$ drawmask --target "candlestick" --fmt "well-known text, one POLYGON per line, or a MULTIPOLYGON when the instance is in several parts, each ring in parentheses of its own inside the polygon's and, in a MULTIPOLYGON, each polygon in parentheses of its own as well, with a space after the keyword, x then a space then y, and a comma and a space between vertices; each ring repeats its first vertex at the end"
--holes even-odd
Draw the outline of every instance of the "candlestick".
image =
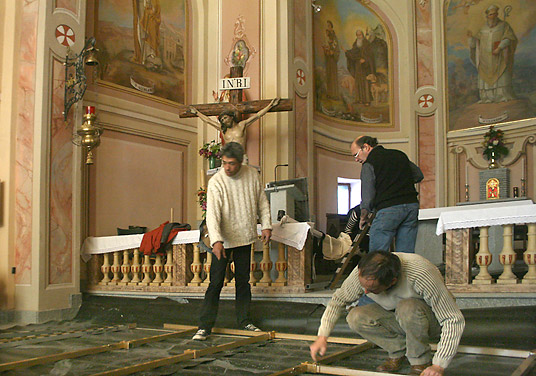
POLYGON ((526 182, 524 178, 522 178, 521 181, 521 197, 526 197, 526 182))
POLYGON ((525 157, 523 157, 522 160, 522 175, 521 179, 524 180, 525 178, 525 157))
POLYGON ((174 210, 175 209, 171 208, 170 213, 170 222, 173 223, 174 219, 174 210))
POLYGON ((469 178, 468 165, 466 161, 465 170, 465 181, 467 185, 469 181, 469 178))
POLYGON ((86 114, 90 115, 91 114, 95 114, 95 107, 93 106, 86 106, 86 114))
POLYGON ((468 202, 469 202, 469 184, 465 184, 465 201, 468 202))

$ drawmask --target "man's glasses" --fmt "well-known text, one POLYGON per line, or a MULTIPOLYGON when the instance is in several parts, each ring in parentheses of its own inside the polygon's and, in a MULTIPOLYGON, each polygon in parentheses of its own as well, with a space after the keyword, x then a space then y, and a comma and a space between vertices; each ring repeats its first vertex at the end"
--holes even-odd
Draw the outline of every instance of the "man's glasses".
POLYGON ((361 149, 355 154, 354 155, 353 157, 355 157, 353 158, 357 160, 361 151, 363 150, 361 149))

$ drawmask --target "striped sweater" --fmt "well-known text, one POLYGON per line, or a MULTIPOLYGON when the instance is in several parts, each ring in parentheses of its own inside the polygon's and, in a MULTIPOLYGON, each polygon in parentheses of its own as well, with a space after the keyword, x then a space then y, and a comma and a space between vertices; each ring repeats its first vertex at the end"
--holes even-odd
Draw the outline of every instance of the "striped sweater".
MULTIPOLYGON (((464 329, 465 323, 463 315, 445 285, 442 277, 438 269, 426 259, 420 255, 408 253, 395 253, 401 260, 401 273, 397 283, 390 289, 379 294, 368 293, 369 297, 386 310, 394 310, 400 300, 408 298, 416 298, 424 300, 431 308, 441 326, 441 335, 433 360, 433 364, 446 368, 456 353, 458 345, 464 329)), ((322 317, 317 336, 324 336, 328 337, 336 322, 346 306, 356 301, 364 294, 364 290, 360 284, 358 277, 358 268, 356 267, 347 278, 340 288, 336 290, 322 317)))
POLYGON ((232 248, 253 243, 257 238, 257 221, 260 220, 262 229, 272 229, 269 203, 260 181, 258 172, 253 168, 247 165, 242 165, 236 176, 228 177, 223 168, 209 180, 207 191, 207 210, 206 221, 211 245, 221 240, 226 248, 232 248))

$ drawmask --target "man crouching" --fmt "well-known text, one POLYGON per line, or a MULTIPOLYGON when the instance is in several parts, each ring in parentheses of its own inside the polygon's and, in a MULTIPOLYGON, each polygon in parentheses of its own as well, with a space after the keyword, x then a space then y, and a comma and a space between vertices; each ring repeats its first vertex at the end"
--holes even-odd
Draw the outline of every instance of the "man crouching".
POLYGON ((425 258, 417 254, 377 251, 366 254, 340 287, 336 290, 322 317, 317 340, 309 347, 313 360, 317 362, 317 354, 323 356, 326 352, 328 338, 337 320, 347 305, 356 301, 364 294, 371 298, 375 303, 352 308, 347 315, 347 321, 351 329, 367 340, 377 345, 388 352, 389 358, 376 369, 381 372, 392 372, 401 369, 404 358, 407 358, 411 366, 410 375, 433 376, 442 376, 446 368, 456 353, 465 325, 464 317, 445 285, 439 270, 425 258), (430 339, 440 337, 436 352, 432 359, 430 339))

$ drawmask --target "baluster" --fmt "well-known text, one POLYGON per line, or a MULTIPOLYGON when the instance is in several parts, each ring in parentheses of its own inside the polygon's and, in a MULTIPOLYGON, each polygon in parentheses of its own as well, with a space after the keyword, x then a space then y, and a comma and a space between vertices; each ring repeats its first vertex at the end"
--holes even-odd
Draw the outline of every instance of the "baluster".
POLYGON ((474 284, 491 284, 494 282, 492 277, 489 273, 488 268, 492 261, 492 255, 489 251, 488 241, 489 239, 489 235, 488 233, 489 227, 480 227, 480 247, 479 252, 475 255, 476 262, 479 266, 480 270, 478 274, 472 282, 474 284))
MULTIPOLYGON (((232 276, 231 277, 230 275, 229 281, 225 284, 228 286, 235 286, 235 265, 234 260, 231 260, 230 264, 229 262, 229 266, 230 272, 232 272, 232 276)), ((231 275, 231 273, 229 274, 231 275)))
POLYGON ((499 260, 504 268, 503 273, 499 277, 497 281, 498 284, 515 284, 518 282, 517 278, 512 271, 512 268, 516 260, 516 255, 513 249, 513 224, 509 224, 507 225, 503 225, 503 248, 499 256, 499 260))
POLYGON ((255 276, 255 271, 257 270, 258 264, 255 260, 255 242, 251 244, 250 265, 250 278, 249 282, 251 286, 255 286, 257 282, 257 278, 255 276))
POLYGON ((273 285, 278 286, 287 286, 287 279, 284 272, 288 269, 288 264, 285 255, 285 245, 282 243, 278 243, 278 258, 275 264, 275 267, 278 272, 278 278, 274 281, 273 285))
POLYGON ((109 253, 104 253, 103 256, 103 265, 101 266, 101 270, 103 274, 103 279, 98 283, 101 285, 108 285, 111 280, 109 276, 109 271, 110 273, 111 267, 109 257, 109 253))
POLYGON ((144 261, 142 267, 142 271, 144 275, 144 277, 140 285, 143 285, 148 286, 151 282, 152 281, 151 276, 152 266, 150 260, 150 256, 148 255, 144 255, 144 261))
POLYGON ((135 248, 137 249, 134 249, 134 254, 133 261, 131 267, 132 277, 131 281, 127 284, 132 285, 136 285, 140 283, 141 282, 140 275, 141 268, 140 259, 140 253, 139 248, 135 248))
POLYGON ((224 286, 228 286, 227 285, 230 281, 229 272, 230 274, 229 267, 230 269, 229 264, 230 263, 227 263, 226 268, 224 280, 224 286))
POLYGON ((536 223, 527 224, 528 230, 528 237, 527 248, 523 255, 523 259, 528 267, 528 271, 525 275, 522 281, 523 284, 536 284, 536 223))
POLYGON ((153 265, 153 269, 155 276, 153 280, 150 284, 150 285, 159 286, 163 281, 162 275, 163 269, 162 257, 159 253, 156 256, 155 262, 153 265))
POLYGON ((270 259, 270 253, 269 255, 270 246, 269 242, 263 243, 263 257, 260 264, 260 268, 263 273, 261 280, 256 284, 262 286, 270 286, 272 282, 270 274, 273 264, 270 259))
POLYGON ((202 280, 200 276, 200 274, 202 270, 202 264, 200 260, 200 252, 198 243, 197 242, 194 246, 193 257, 193 261, 190 267, 191 270, 193 274, 193 278, 192 279, 188 284, 188 286, 200 286, 202 280))
POLYGON ((173 283, 173 270, 174 270, 173 266, 172 257, 172 250, 171 248, 166 251, 166 263, 164 266, 164 270, 166 273, 166 277, 165 281, 161 283, 161 286, 171 286, 173 283))
POLYGON ((123 263, 121 266, 121 273, 123 274, 123 278, 122 279, 118 284, 123 285, 127 285, 130 281, 130 275, 129 275, 131 267, 130 268, 129 255, 129 251, 124 249, 123 254, 123 263))
POLYGON ((120 258, 121 251, 116 251, 115 253, 114 251, 113 263, 111 267, 111 270, 113 274, 113 277, 110 283, 110 284, 114 284, 117 285, 120 281, 121 279, 119 275, 121 269, 120 258))
POLYGON ((212 259, 213 256, 211 252, 206 252, 206 258, 205 262, 203 266, 203 270, 205 271, 206 277, 202 283, 200 284, 207 287, 210 283, 210 271, 211 267, 212 259))

